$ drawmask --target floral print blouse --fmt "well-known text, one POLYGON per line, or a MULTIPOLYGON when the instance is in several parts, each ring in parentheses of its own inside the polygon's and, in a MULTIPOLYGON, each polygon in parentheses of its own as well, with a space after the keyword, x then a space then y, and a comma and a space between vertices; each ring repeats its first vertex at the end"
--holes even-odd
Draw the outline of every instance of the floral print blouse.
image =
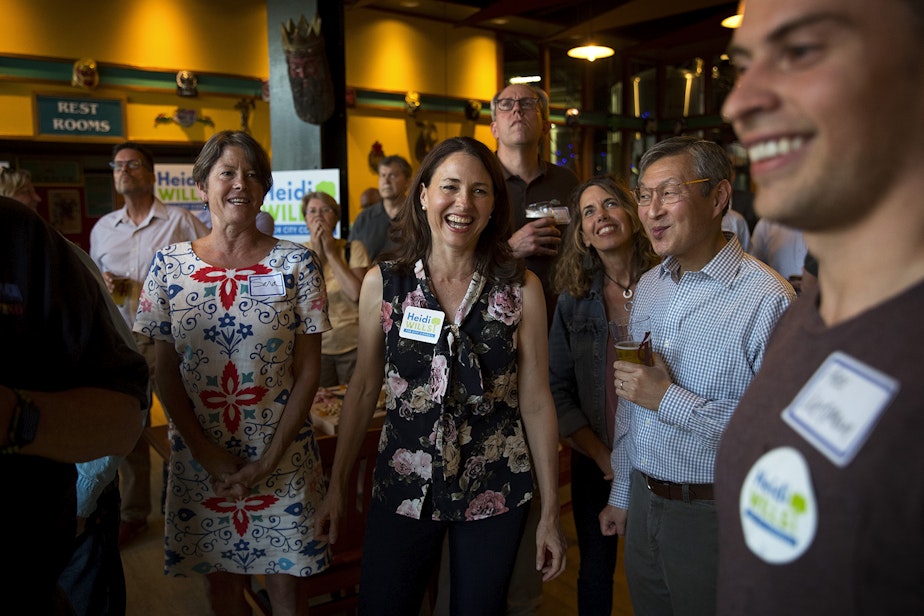
POLYGON ((403 336, 403 320, 413 306, 442 313, 422 261, 417 262, 414 276, 396 274, 390 262, 380 263, 383 277, 382 325, 385 336, 386 415, 374 478, 373 497, 397 513, 415 518, 430 514, 432 519, 450 521, 477 520, 504 513, 527 502, 532 497, 533 487, 530 459, 518 406, 516 336, 522 313, 522 289, 518 286, 489 284, 476 272, 456 315, 445 315, 433 343, 403 336))

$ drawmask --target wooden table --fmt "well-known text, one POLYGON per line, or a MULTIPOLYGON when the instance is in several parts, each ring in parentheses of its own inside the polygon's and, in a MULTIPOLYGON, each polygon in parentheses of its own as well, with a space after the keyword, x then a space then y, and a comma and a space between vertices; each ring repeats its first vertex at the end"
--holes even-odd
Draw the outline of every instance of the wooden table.
MULTIPOLYGON (((347 387, 346 385, 333 386, 335 387, 319 388, 310 411, 313 424, 318 434, 336 434, 338 429, 341 408, 347 387)), ((383 424, 385 415, 384 400, 384 388, 378 400, 369 429, 381 428, 383 424)))

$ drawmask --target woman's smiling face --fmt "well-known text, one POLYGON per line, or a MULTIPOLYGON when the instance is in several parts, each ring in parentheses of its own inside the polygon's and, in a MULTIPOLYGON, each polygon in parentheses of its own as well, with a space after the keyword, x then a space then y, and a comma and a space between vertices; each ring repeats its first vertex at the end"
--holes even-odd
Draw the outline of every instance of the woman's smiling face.
POLYGON ((207 185, 198 187, 203 198, 207 202, 213 218, 227 224, 255 223, 256 216, 262 205, 265 192, 264 187, 242 149, 236 146, 228 146, 222 153, 209 172, 207 185))
POLYGON ((427 211, 427 217, 434 243, 441 242, 454 247, 474 249, 481 233, 487 225, 494 208, 494 186, 487 170, 478 158, 463 152, 456 152, 447 157, 434 171, 429 186, 420 186, 420 203, 427 211))
POLYGON ((619 199, 599 186, 591 185, 582 192, 579 199, 579 211, 581 219, 581 233, 585 247, 594 247, 599 253, 621 247, 628 242, 630 246, 633 239, 633 229, 632 220, 629 214, 619 202, 619 199))

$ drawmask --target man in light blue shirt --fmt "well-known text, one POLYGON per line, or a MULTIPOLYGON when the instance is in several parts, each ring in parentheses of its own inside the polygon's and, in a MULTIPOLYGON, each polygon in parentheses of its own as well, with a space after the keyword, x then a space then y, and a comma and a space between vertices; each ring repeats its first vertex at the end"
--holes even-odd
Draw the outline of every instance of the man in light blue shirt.
MULTIPOLYGON (((155 197, 154 189, 156 182, 153 155, 148 148, 135 142, 128 141, 114 145, 111 164, 114 188, 124 199, 124 206, 103 216, 94 226, 90 235, 90 256, 98 268, 127 326, 131 328, 136 316, 141 285, 147 274, 156 251, 173 243, 191 241, 208 234, 209 229, 188 211, 180 207, 168 206, 155 197)), ((147 442, 139 438, 137 445, 120 466, 121 523, 119 530, 119 543, 122 547, 147 530, 147 518, 151 511, 150 492, 150 454, 147 442)), ((153 392, 157 391, 154 369, 154 345, 152 339, 135 334, 137 349, 148 361, 153 392)))
POLYGON ((617 361, 614 386, 621 397, 612 457, 614 475, 609 504, 600 515, 603 534, 625 534, 625 567, 634 609, 643 614, 714 614, 718 550, 716 509, 713 494, 714 463, 718 442, 741 396, 758 370, 773 327, 795 297, 792 287, 770 268, 745 253, 734 234, 722 232, 722 217, 731 196, 731 164, 723 149, 715 143, 688 137, 677 137, 656 144, 642 157, 637 195, 640 217, 654 248, 665 259, 638 282, 632 315, 647 319, 656 359, 652 367, 617 361))

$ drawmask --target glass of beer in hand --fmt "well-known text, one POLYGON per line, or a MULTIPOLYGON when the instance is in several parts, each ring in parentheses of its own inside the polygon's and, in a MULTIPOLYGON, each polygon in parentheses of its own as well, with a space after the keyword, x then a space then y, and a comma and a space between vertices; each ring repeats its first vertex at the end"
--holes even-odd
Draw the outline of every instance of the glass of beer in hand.
POLYGON ((113 301, 117 306, 131 306, 125 302, 135 302, 140 292, 140 284, 136 282, 127 274, 110 272, 112 288, 111 293, 113 301))
POLYGON ((132 285, 132 281, 129 277, 114 275, 112 279, 112 295, 114 303, 118 305, 123 305, 130 296, 132 285))
POLYGON ((614 342, 617 360, 630 362, 645 365, 654 366, 650 330, 650 317, 623 317, 609 322, 610 334, 614 342))

